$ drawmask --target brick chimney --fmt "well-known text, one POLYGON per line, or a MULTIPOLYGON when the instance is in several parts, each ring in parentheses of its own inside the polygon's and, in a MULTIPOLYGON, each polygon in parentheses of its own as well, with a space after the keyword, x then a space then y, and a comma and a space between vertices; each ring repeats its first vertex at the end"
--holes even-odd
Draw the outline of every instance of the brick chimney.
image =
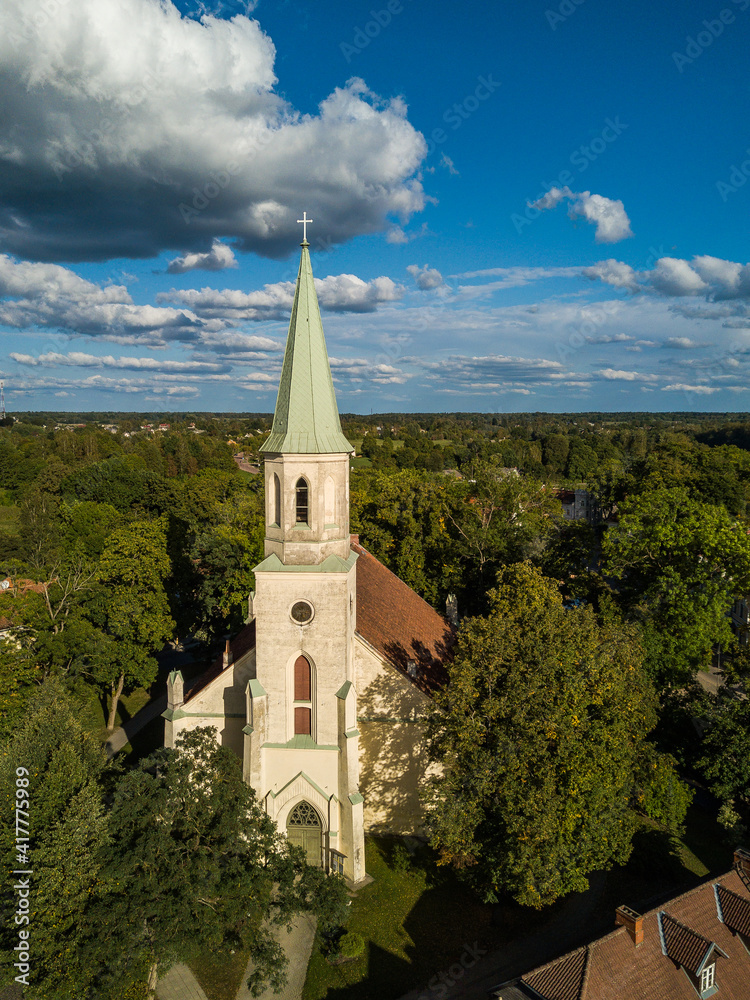
POLYGON ((643 916, 629 907, 623 905, 617 908, 616 913, 616 925, 625 927, 634 942, 636 948, 642 944, 644 939, 643 922, 643 916))
POLYGON ((223 667, 225 668, 232 664, 233 660, 229 639, 227 639, 226 642, 225 650, 223 654, 223 667))
POLYGON ((750 851, 739 847, 734 850, 734 867, 745 873, 746 875, 750 876, 750 851))

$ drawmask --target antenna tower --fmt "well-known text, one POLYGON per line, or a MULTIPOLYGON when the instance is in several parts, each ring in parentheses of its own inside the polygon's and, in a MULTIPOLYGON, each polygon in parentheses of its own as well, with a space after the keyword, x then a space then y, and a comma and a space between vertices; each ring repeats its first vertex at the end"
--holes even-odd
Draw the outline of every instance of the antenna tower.
POLYGON ((0 420, 4 420, 6 415, 5 407, 4 392, 4 383, 0 380, 0 420))

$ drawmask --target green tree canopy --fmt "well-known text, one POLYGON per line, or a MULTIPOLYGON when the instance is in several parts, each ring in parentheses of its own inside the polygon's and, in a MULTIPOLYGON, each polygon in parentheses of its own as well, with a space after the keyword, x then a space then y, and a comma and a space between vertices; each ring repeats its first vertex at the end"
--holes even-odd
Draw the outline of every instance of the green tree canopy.
POLYGON ((556 584, 527 562, 502 569, 488 615, 464 621, 446 688, 436 696, 428 725, 429 756, 443 771, 426 789, 432 843, 444 861, 459 867, 488 900, 505 890, 521 903, 540 907, 569 892, 586 889, 588 872, 628 860, 636 820, 633 811, 637 761, 655 721, 655 694, 640 667, 641 654, 636 636, 617 619, 599 622, 590 608, 565 609, 556 584))
POLYGON ((750 592, 750 540, 746 526, 721 507, 695 500, 682 487, 670 487, 634 496, 623 505, 619 523, 606 533, 603 548, 606 573, 621 581, 620 598, 643 621, 648 668, 660 683, 686 683, 698 668, 706 666, 711 647, 717 642, 729 647, 733 640, 727 613, 736 596, 750 592))

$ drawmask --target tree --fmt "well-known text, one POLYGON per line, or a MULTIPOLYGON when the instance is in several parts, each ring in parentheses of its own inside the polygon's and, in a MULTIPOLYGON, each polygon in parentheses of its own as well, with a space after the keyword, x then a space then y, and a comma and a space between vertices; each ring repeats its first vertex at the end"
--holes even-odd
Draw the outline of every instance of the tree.
POLYGON ((620 599, 643 623, 648 668, 660 684, 685 684, 699 668, 706 666, 713 644, 732 645, 733 637, 726 613, 736 596, 750 591, 750 540, 746 527, 723 508, 693 500, 684 488, 663 488, 631 498, 623 507, 618 525, 608 530, 603 547, 606 573, 621 581, 620 599))
POLYGON ((109 686, 111 700, 107 728, 111 731, 114 727, 119 699, 125 688, 150 685, 156 676, 157 664, 152 654, 160 649, 173 633, 174 622, 170 615, 164 583, 171 569, 166 546, 166 526, 164 517, 154 521, 134 521, 112 533, 103 551, 100 564, 100 580, 106 587, 104 616, 106 621, 105 633, 108 639, 97 660, 96 680, 109 686))
POLYGON ((302 851, 289 845, 258 803, 252 790, 243 780, 238 757, 217 743, 214 730, 203 728, 181 735, 174 749, 161 749, 123 777, 117 785, 110 820, 112 839, 103 851, 102 891, 92 907, 82 950, 101 969, 97 985, 107 998, 121 984, 143 979, 152 991, 159 971, 175 960, 188 960, 202 950, 248 949, 256 967, 249 985, 255 996, 267 982, 279 988, 284 982, 285 955, 270 933, 273 925, 288 924, 296 913, 310 910, 326 922, 343 923, 348 898, 343 880, 306 865, 302 851), (113 953, 109 941, 118 941, 113 953))
MULTIPOLYGON (((99 854, 108 840, 104 800, 107 766, 106 756, 99 743, 80 724, 80 707, 69 699, 56 679, 50 679, 39 689, 13 739, 5 744, 0 766, 0 791, 3 802, 16 798, 17 791, 27 792, 31 843, 28 855, 23 842, 15 843, 16 832, 13 811, 6 807, 0 817, 0 842, 3 860, 8 869, 33 869, 29 930, 32 943, 31 984, 38 1000, 75 1000, 86 995, 86 987, 91 978, 81 963, 77 945, 82 920, 99 883, 101 865, 99 854)), ((6 920, 2 940, 4 949, 11 950, 18 942, 19 924, 6 920)), ((9 914, 17 909, 9 878, 3 884, 3 906, 9 914)))
POLYGON ((464 480, 453 483, 446 499, 446 521, 450 524, 455 556, 460 568, 460 580, 456 585, 463 607, 476 612, 486 608, 485 594, 494 584, 498 570, 504 565, 524 559, 553 532, 562 513, 560 503, 544 484, 532 478, 501 474, 495 466, 477 463, 473 480, 464 480))
POLYGON ((429 756, 443 771, 425 790, 431 840, 443 862, 455 865, 489 901, 505 890, 524 905, 542 906, 567 893, 586 889, 588 872, 628 860, 635 824, 636 763, 655 720, 655 694, 640 668, 640 651, 636 634, 615 618, 599 622, 590 608, 565 609, 555 581, 544 578, 539 570, 526 563, 505 568, 499 575, 488 616, 469 619, 462 625, 447 687, 435 697, 427 727, 429 756))

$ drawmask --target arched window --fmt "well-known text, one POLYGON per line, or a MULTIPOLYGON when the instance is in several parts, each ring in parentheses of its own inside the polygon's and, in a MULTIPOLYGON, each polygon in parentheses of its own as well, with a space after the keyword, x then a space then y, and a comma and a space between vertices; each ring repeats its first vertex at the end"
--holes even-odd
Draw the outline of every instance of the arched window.
POLYGON ((311 664, 303 654, 296 659, 294 666, 294 735, 312 735, 312 671, 311 664))
POLYGON ((307 481, 303 478, 299 478, 295 486, 296 502, 296 514, 295 519, 297 524, 308 524, 309 502, 309 494, 307 481))
POLYGON ((277 474, 273 473, 269 481, 270 501, 269 507, 273 518, 273 524, 277 526, 281 526, 281 493, 280 482, 277 474))
POLYGON ((335 488, 333 479, 329 476, 326 480, 324 489, 325 507, 325 525, 331 525, 336 523, 335 508, 335 488))

